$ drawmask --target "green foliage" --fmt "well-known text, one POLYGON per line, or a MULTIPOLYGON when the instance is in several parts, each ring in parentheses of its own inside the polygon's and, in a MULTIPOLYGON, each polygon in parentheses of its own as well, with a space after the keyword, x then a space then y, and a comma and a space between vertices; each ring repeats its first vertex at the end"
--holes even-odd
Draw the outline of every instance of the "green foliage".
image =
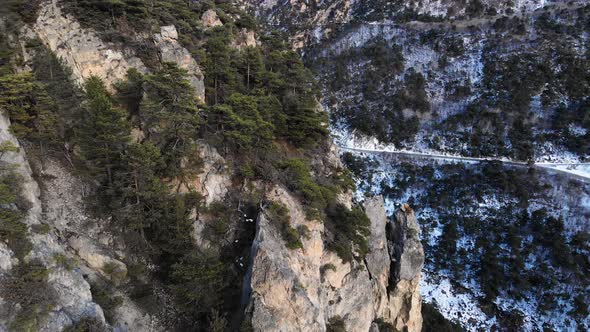
MULTIPOLYGON (((126 80, 115 84, 116 95, 112 95, 99 79, 92 77, 86 82, 84 95, 72 84, 70 73, 55 56, 42 47, 36 47, 33 62, 34 76, 20 86, 11 82, 9 87, 27 92, 14 94, 15 98, 45 90, 52 100, 48 101, 59 141, 77 144, 69 152, 80 158, 83 174, 95 181, 97 194, 89 199, 93 212, 110 220, 112 227, 124 234, 127 249, 158 266, 156 276, 170 289, 180 310, 188 320, 216 329, 225 329, 231 313, 239 308, 231 301, 240 290, 244 272, 234 262, 237 254, 247 258, 249 236, 253 229, 235 230, 235 221, 247 214, 251 218, 255 218, 261 198, 251 202, 239 193, 229 193, 227 201, 212 204, 204 210, 202 199, 197 193, 184 191, 200 171, 197 142, 200 138, 212 143, 237 172, 240 181, 261 180, 275 182, 279 177, 304 200, 310 215, 319 220, 338 192, 355 187, 349 173, 343 169, 333 169, 329 176, 319 176, 305 157, 321 153, 328 134, 326 113, 319 111, 317 87, 310 71, 306 69, 297 53, 277 34, 261 35, 262 47, 248 47, 240 50, 230 47, 239 28, 255 28, 255 21, 230 3, 171 0, 150 2, 134 0, 75 1, 65 0, 60 3, 65 12, 77 18, 83 26, 93 28, 102 39, 131 46, 152 70, 146 76, 130 69, 126 80), (180 41, 203 67, 207 105, 198 100, 186 71, 171 63, 159 63, 153 44, 136 36, 156 32, 162 26, 171 24, 178 28, 180 41), (219 254, 196 249, 192 237, 194 212, 207 214, 212 220, 207 226, 206 236, 220 244, 219 254), (200 18, 206 9, 214 9, 225 25, 207 30, 202 29, 200 18), (144 135, 133 144, 129 137, 132 126, 144 135), (36 84, 44 89, 32 89, 29 83, 36 84), (297 157, 283 163, 284 156, 297 157)), ((271 204, 269 210, 289 248, 302 248, 301 240, 310 235, 307 227, 290 227, 288 212, 271 204)), ((92 284, 93 297, 105 310, 109 319, 121 300, 109 291, 109 285, 92 284)), ((38 113, 33 95, 23 115, 24 129, 36 128, 34 122, 38 113)), ((116 274, 116 266, 105 266, 103 270, 108 275, 116 274)), ((400 64, 387 65, 384 59, 377 59, 375 65, 395 67, 400 64)), ((58 264, 69 265, 62 257, 55 257, 58 264)), ((48 136, 38 140, 48 141, 48 136)))
POLYGON ((0 159, 3 155, 7 153, 11 153, 18 152, 19 149, 18 148, 15 144, 10 141, 7 140, 0 143, 0 159))
POLYGON ((303 245, 300 239, 306 235, 306 228, 293 228, 290 224, 290 217, 288 208, 280 203, 272 201, 267 205, 266 211, 272 223, 276 225, 280 231, 282 237, 286 244, 286 247, 290 249, 301 249, 303 245))
POLYGON ((478 274, 483 292, 488 299, 492 300, 500 294, 501 289, 505 287, 506 280, 504 277, 503 269, 498 259, 498 250, 497 243, 490 242, 489 238, 483 238, 481 241, 483 249, 483 254, 481 258, 478 274))
POLYGON ((451 263, 456 254, 457 248, 457 241, 459 238, 459 232, 458 225, 456 220, 450 220, 443 226, 441 239, 437 247, 437 256, 442 262, 451 263))
POLYGON ((39 142, 50 142, 58 137, 55 131, 56 119, 54 114, 55 106, 52 100, 48 95, 43 85, 35 80, 34 76, 30 73, 19 73, 21 74, 7 75, 0 76, 0 109, 6 110, 12 122, 10 129, 15 136, 22 138, 27 138, 39 142))
POLYGON ((120 283, 120 282, 124 281, 127 276, 127 271, 121 265, 114 262, 109 262, 105 264, 104 264, 101 269, 104 274, 108 276, 108 278, 116 284, 120 283))
POLYGON ((111 323, 113 322, 114 312, 117 308, 123 304, 123 297, 113 294, 113 290, 110 285, 104 284, 100 282, 90 282, 92 297, 93 301, 97 303, 104 311, 106 320, 111 323))
POLYGON ((137 39, 136 34, 146 32, 159 32, 160 26, 173 25, 178 29, 180 42, 190 51, 197 54, 202 43, 205 32, 201 23, 201 16, 207 9, 214 9, 225 25, 221 28, 229 31, 236 31, 240 28, 252 28, 256 21, 249 14, 226 2, 169 0, 152 2, 133 0, 103 0, 99 1, 85 0, 65 0, 61 2, 65 11, 75 16, 81 23, 83 27, 89 27, 98 32, 103 40, 121 43, 134 48, 138 54, 147 65, 154 68, 158 66, 157 51, 151 43, 137 39), (239 17, 235 22, 232 20, 239 17))
POLYGON ((228 324, 227 319, 223 316, 216 310, 214 309, 210 315, 209 322, 209 331, 214 332, 223 332, 227 330, 228 328, 228 324))
POLYGON ((64 254, 60 253, 54 253, 53 255, 53 259, 56 264, 61 267, 69 271, 73 270, 77 265, 77 263, 75 259, 69 257, 64 254))
POLYGON ((74 127, 79 126, 80 116, 83 112, 81 105, 82 103, 84 94, 72 78, 73 76, 70 68, 65 65, 63 61, 39 42, 39 46, 31 50, 33 54, 32 65, 32 70, 37 82, 43 86, 47 93, 51 98, 51 102, 54 106, 52 109, 56 118, 55 129, 54 129, 58 136, 55 140, 70 141, 74 138, 74 127))
POLYGON ((326 326, 326 331, 329 332, 346 332, 346 326, 344 320, 339 316, 335 316, 330 318, 326 326))
POLYGON ((435 306, 431 304, 423 302, 422 304, 422 308, 423 326, 422 330, 425 332, 436 332, 441 331, 456 332, 460 332, 464 330, 456 323, 450 321, 444 318, 441 313, 437 310, 435 306))
POLYGON ((231 108, 213 108, 212 124, 218 128, 228 122, 236 128, 245 127, 239 138, 240 142, 259 139, 249 134, 251 128, 246 121, 257 119, 264 130, 260 133, 266 135, 269 130, 274 132, 276 138, 284 139, 298 147, 312 147, 327 134, 326 124, 327 120, 326 114, 319 111, 315 93, 315 86, 312 75, 304 66, 296 53, 286 48, 284 44, 277 41, 274 35, 265 37, 265 42, 262 51, 257 48, 247 48, 241 51, 234 50, 228 46, 232 37, 224 26, 209 30, 206 46, 205 75, 206 94, 209 105, 229 104, 231 108), (245 110, 254 109, 257 102, 257 112, 244 113, 245 110), (277 48, 273 48, 269 45, 281 45, 277 48), (243 96, 250 93, 250 97, 243 96))
POLYGON ((207 208, 207 212, 211 215, 211 221, 206 224, 205 229, 205 236, 211 241, 215 241, 215 242, 223 240, 227 237, 230 227, 232 220, 237 218, 236 213, 232 209, 222 202, 211 202, 207 208))
POLYGON ((365 158, 357 156, 349 152, 346 152, 342 154, 341 158, 343 162, 346 166, 349 171, 356 177, 362 177, 367 176, 369 171, 369 167, 374 166, 376 162, 371 162, 370 158, 365 158))
POLYGON ((78 143, 80 147, 80 155, 84 162, 88 173, 99 182, 105 182, 112 187, 115 169, 120 163, 126 145, 129 140, 130 128, 123 110, 113 105, 111 98, 103 82, 97 77, 93 76, 86 81, 85 86, 87 100, 81 122, 81 127, 78 132, 78 143))
POLYGON ((41 262, 37 260, 32 260, 27 263, 21 263, 12 270, 10 275, 6 275, 2 277, 1 289, 3 296, 3 300, 10 304, 10 310, 18 310, 14 319, 9 326, 10 331, 21 332, 37 331, 37 326, 40 321, 51 309, 55 295, 47 283, 49 272, 41 262))
POLYGON ((140 112, 143 125, 147 130, 146 135, 148 140, 160 149, 166 166, 166 175, 171 176, 178 176, 190 171, 191 166, 195 167, 196 161, 190 156, 196 154, 195 141, 200 122, 197 100, 194 90, 188 80, 186 71, 171 63, 164 63, 161 69, 150 75, 145 76, 144 88, 147 94, 147 98, 142 106, 140 112), (189 163, 181 164, 184 157, 189 163))
POLYGON ((218 105, 211 107, 207 115, 209 124, 216 132, 220 132, 223 138, 223 144, 228 146, 234 151, 250 152, 254 149, 260 149, 269 148, 273 137, 273 125, 264 119, 258 109, 257 98, 240 94, 233 94, 228 100, 228 105, 218 105))
POLYGON ((142 74, 134 68, 130 68, 127 74, 126 80, 114 83, 114 87, 117 92, 116 97, 117 99, 131 115, 135 116, 139 115, 142 100, 144 96, 144 90, 143 86, 145 80, 142 74))
POLYGON ((491 105, 499 106, 508 111, 523 114, 528 110, 529 104, 533 95, 539 92, 544 85, 553 79, 553 73, 548 63, 540 59, 534 54, 518 54, 505 59, 501 59, 495 56, 487 58, 484 64, 484 85, 487 92, 485 96, 491 105))
POLYGON ((525 119, 522 117, 520 117, 515 120, 508 133, 510 140, 512 144, 512 148, 513 158, 517 160, 521 160, 526 161, 533 160, 534 155, 533 146, 533 134, 530 125, 525 124, 525 119))
POLYGON ((217 255, 210 251, 188 253, 177 263, 172 266, 171 279, 171 290, 177 299, 177 303, 182 310, 197 316, 207 314, 214 308, 219 308, 223 301, 222 297, 224 290, 228 285, 228 266, 222 263, 217 255))
POLYGON ((48 224, 40 223, 42 224, 37 224, 31 225, 31 229, 34 233, 41 234, 47 234, 49 233, 51 229, 49 225, 48 224))
POLYGON ((0 175, 0 220, 3 220, 0 224, 0 239, 7 242, 9 247, 15 254, 20 259, 24 258, 33 247, 27 236, 28 232, 28 227, 22 221, 28 208, 18 201, 22 201, 20 195, 20 190, 21 177, 9 170, 0 175))
POLYGON ((314 97, 298 95, 294 93, 288 93, 284 98, 283 102, 284 106, 284 111, 287 117, 287 123, 285 132, 279 137, 283 137, 296 146, 301 147, 311 147, 327 137, 328 131, 326 127, 328 120, 327 115, 319 110, 317 106, 317 102, 314 97))
POLYGON ((352 261, 353 259, 360 260, 364 259, 369 250, 368 237, 370 234, 370 221, 362 209, 355 207, 351 210, 341 204, 331 204, 326 211, 327 215, 327 220, 326 227, 331 234, 331 237, 327 244, 328 248, 336 252, 343 261, 348 262, 352 261))
POLYGON ((0 16, 5 17, 8 25, 12 24, 18 27, 25 23, 33 23, 36 21, 37 17, 38 8, 41 1, 39 0, 6 0, 3 4, 2 8, 0 8, 0 16))
POLYGON ((24 137, 32 131, 27 125, 32 126, 33 113, 36 105, 36 91, 39 89, 35 85, 31 74, 27 73, 12 75, 3 75, 0 79, 0 106, 3 110, 7 110, 9 116, 16 123, 11 126, 11 131, 19 137, 24 137))
POLYGON ((583 101, 576 106, 568 108, 564 105, 560 105, 556 110, 552 122, 552 128, 556 131, 558 136, 556 138, 562 142, 569 150, 582 155, 588 155, 590 151, 590 102, 586 101, 583 101), (586 134, 583 135, 572 133, 569 126, 576 126, 585 130, 586 130, 586 134))
POLYGON ((142 144, 135 143, 128 146, 123 159, 125 170, 118 175, 116 184, 120 189, 120 196, 123 200, 120 209, 114 214, 126 228, 131 231, 138 231, 143 234, 144 230, 157 223, 162 219, 162 213, 159 209, 162 205, 167 203, 169 198, 169 189, 162 181, 159 175, 165 164, 162 157, 159 149, 150 142, 146 142, 142 144))
POLYGON ((321 267, 321 269, 322 274, 324 271, 332 270, 330 271, 336 271, 336 266, 334 264, 330 263, 326 264, 321 267))
POLYGON ((295 159, 290 159, 279 164, 279 166, 282 171, 282 177, 288 188, 297 194, 302 198, 303 202, 309 209, 314 210, 318 213, 324 210, 327 206, 335 197, 338 191, 338 188, 323 186, 317 183, 313 178, 307 161, 303 159, 295 159))

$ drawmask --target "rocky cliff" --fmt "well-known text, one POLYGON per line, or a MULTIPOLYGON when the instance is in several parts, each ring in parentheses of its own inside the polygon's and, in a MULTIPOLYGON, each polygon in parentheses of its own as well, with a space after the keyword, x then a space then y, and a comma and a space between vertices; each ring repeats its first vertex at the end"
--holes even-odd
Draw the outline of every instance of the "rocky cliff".
MULTIPOLYGON (((262 187, 262 202, 278 202, 288 209, 290 227, 306 230, 301 238, 302 248, 293 250, 286 247, 281 232, 269 216, 266 205, 262 204, 258 213, 250 268, 244 283, 246 315, 255 331, 325 331, 331 325, 343 323, 348 331, 378 331, 380 326, 392 326, 399 330, 420 331, 422 323, 420 308, 421 303, 418 286, 424 255, 419 241, 416 220, 408 206, 388 221, 381 197, 366 199, 363 208, 370 221, 367 258, 346 262, 326 247, 326 237, 331 236, 322 221, 309 217, 301 198, 281 184, 263 186, 256 183, 252 187, 262 187)), ((0 142, 11 141, 19 150, 2 155, 2 163, 15 164, 22 179, 23 195, 30 204, 24 223, 33 248, 23 261, 39 260, 48 272, 47 284, 51 291, 51 307, 35 323, 41 331, 59 331, 82 322, 92 321, 94 325, 118 331, 164 331, 174 325, 166 322, 174 319, 175 309, 163 291, 156 295, 156 308, 148 309, 131 297, 132 291, 124 287, 102 290, 109 285, 134 287, 135 279, 132 262, 127 250, 129 245, 107 220, 99 220, 87 212, 86 199, 97 187, 74 172, 69 160, 40 156, 16 139, 10 131, 7 114, 0 115, 0 142)), ((92 76, 99 76, 110 89, 133 68, 143 73, 151 72, 134 50, 121 45, 104 41, 95 31, 81 27, 74 17, 63 13, 58 0, 42 1, 36 22, 22 29, 22 38, 37 38, 72 70, 73 78, 79 85, 92 76)), ((177 192, 199 194, 203 199, 203 211, 192 210, 192 238, 199 249, 220 249, 221 245, 204 239, 203 231, 212 217, 207 209, 237 190, 232 160, 204 141, 198 141, 200 167, 193 181, 175 186, 177 192)), ((175 26, 165 25, 155 35, 138 37, 152 41, 161 62, 172 62, 188 72, 188 79, 201 103, 205 101, 204 75, 198 63, 188 50, 182 46, 175 26)), ((333 169, 342 168, 336 147, 331 145, 325 156, 315 156, 314 166, 320 176, 331 177, 333 169)), ((20 262, 7 246, 0 244, 0 272, 3 277, 12 275, 11 269, 20 262)), ((255 33, 242 27, 232 42, 232 48, 243 49, 258 46, 255 33)), ((7 330, 14 319, 5 301, 0 309, 0 329, 7 330)), ((223 24, 214 11, 203 14, 203 26, 212 30, 223 24)), ((338 202, 348 210, 354 205, 351 192, 338 193, 338 202)), ((139 142, 143 138, 138 134, 134 139, 139 142)))
POLYGON ((347 331, 378 331, 377 321, 389 323, 399 330, 421 331, 422 324, 419 288, 420 271, 424 260, 424 253, 418 240, 417 225, 413 212, 398 212, 392 220, 387 220, 381 197, 367 199, 363 206, 371 222, 370 251, 363 262, 344 262, 334 253, 326 250, 323 244, 324 228, 319 222, 306 220, 300 203, 282 188, 276 187, 269 193, 269 199, 282 203, 289 208, 292 224, 297 227, 306 226, 309 230, 309 236, 303 240, 303 249, 295 251, 285 248, 278 231, 264 211, 258 219, 256 239, 253 245, 254 254, 250 284, 251 290, 249 310, 255 331, 325 331, 327 326, 335 320, 342 320, 347 331))
POLYGON ((45 214, 39 185, 35 179, 24 149, 9 131, 10 121, 1 113, 0 118, 0 142, 11 142, 18 148, 18 152, 12 152, 2 155, 0 163, 3 167, 7 165, 16 165, 15 173, 20 176, 21 194, 27 202, 29 208, 23 221, 27 229, 27 235, 32 245, 31 250, 25 257, 20 259, 16 257, 14 252, 2 244, 0 259, 3 292, 2 296, 4 299, 1 303, 0 329, 9 330, 10 322, 15 319, 11 302, 6 299, 12 297, 13 292, 17 293, 18 289, 5 289, 7 281, 13 273, 13 269, 16 265, 35 260, 40 260, 49 271, 47 278, 47 289, 36 291, 51 293, 53 306, 46 314, 45 318, 40 322, 40 331, 60 331, 65 327, 84 318, 92 318, 104 323, 104 315, 100 306, 93 302, 89 284, 85 279, 81 269, 68 269, 57 256, 71 259, 72 255, 65 244, 61 241, 57 230, 60 219, 47 218, 45 214), (43 224, 49 228, 48 232, 36 232, 43 224))
MULTIPOLYGON (((99 76, 109 86, 116 82, 125 78, 129 69, 133 68, 144 74, 149 71, 140 58, 135 54, 135 50, 123 45, 103 41, 95 32, 81 27, 80 23, 70 16, 65 14, 60 7, 57 0, 51 0, 42 2, 37 20, 32 28, 36 35, 42 42, 71 68, 72 73, 79 84, 91 76, 99 76)), ((137 36, 146 43, 152 43, 158 49, 160 61, 177 63, 179 67, 187 70, 190 76, 190 81, 202 103, 205 99, 203 75, 200 67, 190 54, 178 41, 178 34, 174 26, 162 26, 160 32, 151 36, 137 36)))

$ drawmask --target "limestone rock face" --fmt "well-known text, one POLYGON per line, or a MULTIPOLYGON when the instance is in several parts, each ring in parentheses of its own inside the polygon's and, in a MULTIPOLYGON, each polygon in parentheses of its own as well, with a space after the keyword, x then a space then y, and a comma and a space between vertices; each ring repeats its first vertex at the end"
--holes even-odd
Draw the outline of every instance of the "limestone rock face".
POLYGON ((203 143, 199 145, 200 157, 203 163, 202 171, 198 176, 198 182, 195 184, 196 190, 203 194, 207 205, 215 201, 222 200, 228 191, 231 180, 231 175, 227 167, 225 159, 216 151, 218 150, 207 144, 203 143))
POLYGON ((252 323, 255 331, 324 331, 326 318, 319 291, 321 258, 323 253, 323 243, 321 237, 323 226, 320 222, 307 221, 301 204, 283 188, 276 187, 269 193, 269 199, 283 204, 289 209, 292 227, 303 225, 309 228, 309 239, 302 239, 304 250, 291 250, 286 248, 277 225, 273 224, 266 213, 262 212, 257 221, 257 232, 253 247, 254 255, 250 286, 252 291, 250 304, 252 317, 252 323))
POLYGON ((418 284, 419 276, 411 280, 404 280, 394 286, 389 284, 395 279, 391 277, 392 262, 386 229, 388 223, 382 197, 367 199, 363 206, 371 222, 370 251, 364 262, 345 263, 335 254, 324 247, 322 238, 325 227, 319 222, 306 220, 301 203, 283 188, 276 186, 267 195, 268 199, 284 204, 289 210, 292 227, 306 226, 309 230, 309 238, 302 239, 303 249, 293 250, 286 248, 278 228, 263 210, 258 219, 256 238, 254 242, 252 272, 249 285, 251 289, 248 311, 255 331, 324 331, 330 318, 337 316, 342 317, 348 331, 369 331, 377 328, 373 321, 380 318, 392 323, 400 330, 419 331, 421 326, 420 308, 418 284), (394 289, 391 294, 388 289, 394 289))
MULTIPOLYGON (((58 161, 48 158, 43 163, 43 170, 40 179, 42 189, 42 200, 44 208, 44 222, 51 226, 58 237, 61 246, 80 263, 79 270, 93 280, 99 277, 110 279, 115 283, 125 276, 127 268, 117 257, 122 244, 113 237, 108 231, 108 220, 96 220, 86 215, 84 200, 90 189, 84 182, 58 161)), ((164 331, 159 318, 160 313, 149 314, 130 300, 126 294, 117 291, 117 295, 123 299, 123 304, 112 313, 114 331, 164 331)), ((73 302, 77 298, 75 294, 70 296, 73 302)), ((59 328, 54 328, 49 331, 59 331, 59 328)), ((72 291, 80 292, 72 287, 72 291)), ((68 320, 66 326, 72 323, 68 320)), ((60 274, 58 278, 64 278, 60 274)))
POLYGON ((259 44, 256 38, 256 32, 255 31, 242 28, 238 32, 231 46, 239 50, 249 47, 255 47, 259 44))
POLYGON ((424 263, 424 253, 422 245, 419 239, 419 230, 414 211, 405 203, 396 213, 388 228, 389 247, 393 262, 390 277, 390 283, 395 286, 390 296, 390 304, 383 314, 398 329, 406 328, 410 332, 414 331, 418 332, 422 330, 421 299, 419 289, 420 273, 424 263))
POLYGON ((90 239, 81 235, 70 238, 68 242, 70 246, 74 249, 77 255, 93 270, 102 272, 107 278, 111 278, 109 273, 113 272, 122 277, 127 276, 127 268, 125 264, 118 260, 111 257, 108 253, 104 252, 90 239))
POLYGON ((208 9, 210 10, 205 11, 202 16, 201 18, 203 26, 207 29, 222 25, 223 25, 221 21, 218 17, 216 12, 212 9, 208 9))
POLYGON ((194 87, 196 93, 201 102, 205 102, 205 96, 204 77, 200 67, 186 48, 182 47, 178 40, 178 32, 174 26, 163 26, 159 34, 154 34, 154 41, 159 50, 160 56, 162 62, 172 62, 177 64, 181 68, 187 70, 190 84, 194 87))
POLYGON ((33 29, 44 44, 60 58, 64 60, 67 66, 72 69, 74 79, 81 84, 88 78, 93 75, 97 76, 104 80, 106 85, 110 87, 116 81, 124 78, 129 68, 135 68, 144 74, 147 70, 142 61, 128 50, 120 50, 115 47, 102 41, 94 32, 81 28, 80 24, 73 18, 65 15, 57 5, 57 0, 45 1, 41 6, 37 21, 33 29))
MULTIPOLYGON (((102 309, 93 301, 89 285, 83 277, 79 269, 68 270, 56 263, 54 255, 69 255, 60 244, 55 234, 51 232, 44 234, 29 232, 29 238, 33 246, 28 258, 40 260, 50 271, 47 284, 53 289, 55 296, 53 300, 54 305, 46 318, 40 324, 40 331, 58 331, 85 317, 91 317, 103 322, 105 321, 102 309)), ((40 199, 40 189, 38 184, 33 178, 31 168, 24 149, 9 131, 10 123, 6 115, 0 112, 0 142, 10 141, 19 148, 19 152, 4 154, 1 161, 17 165, 15 170, 22 178, 21 184, 23 196, 29 201, 30 207, 23 221, 28 226, 36 225, 46 221, 42 212, 42 203, 40 199)), ((12 252, 3 246, 0 249, 0 260, 2 264, 0 275, 10 273, 10 269, 19 261, 13 257, 12 252)), ((7 317, 2 316, 0 320, 0 330, 7 330, 7 317)), ((7 303, 1 300, 0 293, 0 312, 5 312, 7 303)))
MULTIPOLYGON (((123 46, 103 42, 95 32, 82 28, 74 18, 64 14, 57 4, 57 0, 48 0, 41 4, 37 21, 32 28, 41 41, 60 58, 64 60, 66 65, 71 68, 75 80, 81 85, 86 79, 93 75, 102 78, 109 89, 117 81, 125 78, 128 70, 134 68, 143 73, 147 73, 148 69, 133 51, 123 46)), ((159 51, 161 62, 175 62, 179 67, 188 71, 189 81, 194 88, 198 98, 204 103, 205 97, 204 80, 202 71, 187 49, 181 46, 178 40, 178 34, 175 26, 166 26, 161 28, 160 34, 154 34, 154 41, 159 51)))
POLYGON ((405 203, 395 214, 394 222, 393 220, 389 231, 392 242, 394 256, 396 264, 395 265, 394 277, 401 280, 412 280, 419 276, 424 263, 424 252, 418 236, 419 229, 414 212, 405 203))
POLYGON ((12 267, 13 254, 11 250, 3 243, 0 243, 0 271, 9 271, 12 267))

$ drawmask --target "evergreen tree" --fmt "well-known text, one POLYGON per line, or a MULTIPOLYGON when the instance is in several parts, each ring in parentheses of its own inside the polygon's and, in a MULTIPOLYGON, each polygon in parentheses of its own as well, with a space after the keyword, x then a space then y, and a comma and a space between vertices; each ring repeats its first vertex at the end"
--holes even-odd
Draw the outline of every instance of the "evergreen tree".
POLYGON ((200 123, 199 111, 197 107, 197 99, 194 91, 187 78, 187 72, 176 65, 171 63, 165 63, 161 69, 153 74, 145 76, 145 87, 147 94, 147 98, 141 108, 142 125, 146 128, 148 140, 152 142, 162 151, 167 168, 167 176, 189 175, 185 173, 197 162, 190 157, 196 157, 196 147, 195 143, 200 123))
POLYGON ((0 109, 6 110, 12 122, 10 129, 17 137, 29 139, 39 144, 42 154, 44 154, 46 144, 57 141, 57 131, 56 133, 57 119, 55 113, 56 106, 52 98, 48 95, 44 85, 36 81, 34 77, 31 73, 20 73, 22 74, 6 75, 0 77, 0 109))
POLYGON ((326 114, 318 110, 317 103, 313 97, 304 95, 289 94, 283 99, 284 111, 287 116, 287 125, 286 132, 283 133, 283 137, 298 147, 308 147, 316 144, 328 135, 327 124, 328 120, 326 114))
POLYGON ((10 129, 14 135, 20 138, 26 138, 32 131, 36 102, 35 103, 36 86, 31 73, 23 73, 21 74, 5 75, 0 77, 0 109, 7 111, 9 117, 13 122, 10 129))
POLYGON ((85 161, 85 165, 91 176, 100 181, 107 180, 108 186, 112 188, 115 170, 121 163, 121 159, 129 139, 130 130, 125 111, 117 107, 113 106, 111 98, 104 84, 100 78, 93 76, 85 82, 86 97, 85 108, 82 117, 82 122, 78 134, 77 141, 80 148, 81 158, 85 161))
POLYGON ((117 91, 117 98, 120 102, 128 111, 132 115, 138 115, 139 113, 141 102, 143 98, 144 92, 143 86, 144 78, 142 74, 134 68, 133 68, 128 71, 127 76, 125 81, 117 82, 114 86, 117 91))
POLYGON ((80 118, 79 114, 83 112, 80 106, 83 100, 84 94, 73 80, 71 70, 52 52, 48 50, 43 46, 35 47, 35 54, 33 58, 32 65, 33 72, 37 81, 43 84, 48 94, 52 98, 55 105, 55 110, 57 122, 56 131, 64 141, 68 141, 72 139, 74 135, 74 128, 79 125, 80 118))
POLYGON ((162 182, 157 173, 166 167, 165 166, 160 150, 150 142, 146 142, 143 144, 134 144, 130 145, 125 154, 124 160, 129 171, 122 173, 118 183, 124 183, 123 196, 127 204, 122 210, 119 217, 125 220, 125 226, 132 230, 138 230, 141 234, 144 241, 146 240, 144 231, 152 222, 156 222, 154 216, 158 214, 153 211, 154 207, 153 203, 163 197, 169 195, 169 189, 162 182))
POLYGON ((261 85, 264 72, 264 61, 260 49, 255 47, 247 47, 241 54, 241 60, 238 67, 241 75, 245 78, 244 84, 248 92, 252 90, 253 88, 257 88, 261 85))
POLYGON ((182 309, 196 316, 208 314, 213 309, 219 308, 222 304, 223 299, 222 297, 224 290, 228 285, 226 281, 229 272, 227 266, 221 262, 216 254, 210 251, 188 253, 180 262, 172 266, 172 290, 176 297, 178 303, 182 309))
POLYGON ((231 40, 231 34, 229 34, 225 27, 216 27, 210 31, 205 48, 207 57, 204 63, 205 71, 205 75, 206 97, 209 104, 214 105, 224 102, 226 97, 229 97, 234 92, 242 90, 238 88, 237 71, 233 61, 237 58, 234 50, 230 48, 231 40))

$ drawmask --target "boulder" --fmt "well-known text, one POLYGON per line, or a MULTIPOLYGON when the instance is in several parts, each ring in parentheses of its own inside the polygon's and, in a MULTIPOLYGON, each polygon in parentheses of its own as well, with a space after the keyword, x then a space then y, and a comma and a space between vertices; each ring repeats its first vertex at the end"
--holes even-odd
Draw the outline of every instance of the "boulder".
POLYGON ((203 13, 202 18, 201 16, 202 23, 205 29, 207 29, 222 25, 224 25, 223 24, 219 18, 215 10, 211 9, 209 9, 203 13))

